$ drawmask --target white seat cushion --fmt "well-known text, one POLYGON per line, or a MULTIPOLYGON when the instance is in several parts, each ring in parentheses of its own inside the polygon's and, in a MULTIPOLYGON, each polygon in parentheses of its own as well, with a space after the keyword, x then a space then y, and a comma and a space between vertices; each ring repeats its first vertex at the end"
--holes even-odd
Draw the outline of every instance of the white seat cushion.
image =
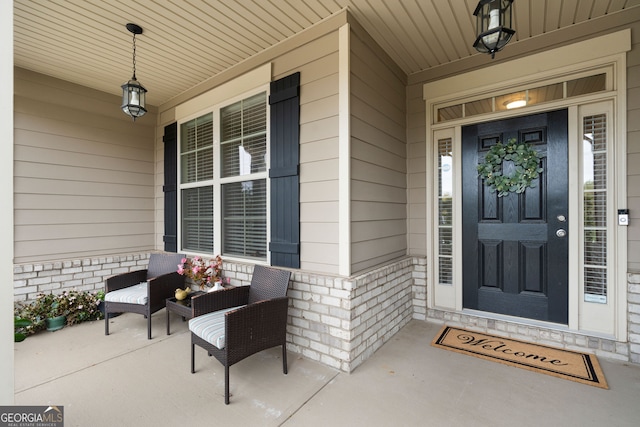
POLYGON ((189 320, 189 328, 191 332, 220 349, 224 349, 225 345, 225 313, 243 307, 245 305, 217 311, 193 318, 189 320))
POLYGON ((105 301, 112 302, 146 305, 148 300, 148 294, 147 290, 148 282, 141 282, 141 283, 122 289, 110 292, 105 295, 105 301))

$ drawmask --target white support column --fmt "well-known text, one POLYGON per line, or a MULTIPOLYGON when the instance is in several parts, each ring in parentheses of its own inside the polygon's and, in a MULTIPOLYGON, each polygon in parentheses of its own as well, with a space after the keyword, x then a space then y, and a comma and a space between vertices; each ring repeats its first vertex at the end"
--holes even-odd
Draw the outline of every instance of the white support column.
POLYGON ((351 140, 350 125, 350 25, 346 24, 339 29, 339 149, 339 176, 338 181, 339 235, 339 273, 344 276, 349 276, 351 272, 351 217, 350 213, 351 201, 350 185, 351 181, 351 165, 350 144, 351 140))
POLYGON ((14 404, 14 347, 11 332, 13 332, 13 244, 13 143, 14 139, 13 104, 13 2, 0 2, 0 50, 3 54, 4 59, 0 63, 0 124, 3 142, 0 146, 0 198, 3 201, 0 208, 0 217, 2 231, 0 238, 0 342, 4 343, 0 347, 0 405, 9 406, 14 404))

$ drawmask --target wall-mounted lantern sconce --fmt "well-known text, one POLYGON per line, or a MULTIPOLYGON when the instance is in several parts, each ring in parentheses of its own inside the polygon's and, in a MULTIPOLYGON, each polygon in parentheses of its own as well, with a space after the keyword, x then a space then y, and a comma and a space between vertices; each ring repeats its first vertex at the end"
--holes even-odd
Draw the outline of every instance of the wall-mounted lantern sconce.
POLYGON ((497 51, 499 51, 508 43, 515 32, 512 28, 512 6, 513 0, 480 0, 475 10, 474 15, 477 19, 477 25, 476 29, 477 37, 473 45, 475 49, 482 53, 489 53, 493 59, 497 51))
POLYGON ((147 111, 145 107, 146 89, 136 80, 136 35, 142 34, 143 30, 140 26, 130 23, 126 24, 127 30, 133 33, 133 75, 131 79, 121 86, 123 90, 122 106, 122 110, 133 118, 133 120, 144 115, 147 111))

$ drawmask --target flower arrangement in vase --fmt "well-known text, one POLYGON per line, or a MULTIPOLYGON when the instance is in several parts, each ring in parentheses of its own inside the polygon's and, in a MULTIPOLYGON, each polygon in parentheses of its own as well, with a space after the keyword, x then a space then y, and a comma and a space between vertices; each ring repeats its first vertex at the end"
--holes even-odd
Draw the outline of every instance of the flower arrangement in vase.
POLYGON ((219 254, 216 257, 206 261, 200 256, 195 256, 191 258, 183 258, 178 266, 177 272, 181 275, 185 275, 189 279, 202 290, 209 288, 222 281, 222 259, 219 254))

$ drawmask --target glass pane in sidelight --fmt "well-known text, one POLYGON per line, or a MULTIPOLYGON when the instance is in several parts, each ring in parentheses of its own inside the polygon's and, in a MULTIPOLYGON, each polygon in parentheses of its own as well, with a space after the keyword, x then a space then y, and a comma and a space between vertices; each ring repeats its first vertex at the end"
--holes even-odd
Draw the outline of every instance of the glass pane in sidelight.
POLYGON ((439 259, 438 266, 438 279, 440 284, 452 284, 453 270, 453 212, 452 208, 453 192, 453 143, 451 138, 438 140, 438 211, 437 215, 438 219, 437 223, 438 235, 438 255, 439 259))
POLYGON ((607 180, 607 118, 605 114, 583 117, 583 143, 582 147, 583 159, 583 213, 584 283, 585 301, 601 303, 607 303, 607 246, 608 242, 607 231, 607 197, 608 193, 607 180))

